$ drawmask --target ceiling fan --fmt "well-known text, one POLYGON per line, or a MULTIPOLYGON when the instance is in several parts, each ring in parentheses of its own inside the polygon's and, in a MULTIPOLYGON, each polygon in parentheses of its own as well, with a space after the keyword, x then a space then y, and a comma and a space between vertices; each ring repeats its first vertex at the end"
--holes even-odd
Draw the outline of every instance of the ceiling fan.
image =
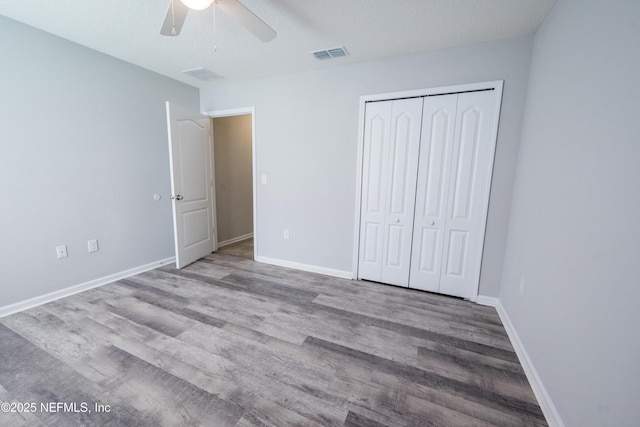
POLYGON ((171 0, 163 23, 159 34, 170 36, 177 36, 180 32, 189 10, 204 10, 211 6, 218 7, 237 21, 262 41, 267 42, 275 38, 277 33, 263 21, 241 3, 237 0, 171 0))

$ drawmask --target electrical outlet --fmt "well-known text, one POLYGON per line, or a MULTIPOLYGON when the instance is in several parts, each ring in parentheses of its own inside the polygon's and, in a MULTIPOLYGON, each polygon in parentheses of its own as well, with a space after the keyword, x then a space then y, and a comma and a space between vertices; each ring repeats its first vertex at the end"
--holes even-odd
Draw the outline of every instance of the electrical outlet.
POLYGON ((89 253, 96 252, 99 250, 97 238, 92 240, 88 240, 88 251, 89 253))
POLYGON ((283 239, 288 240, 289 240, 290 234, 289 236, 289 231, 288 229, 284 229, 283 232, 283 239))
POLYGON ((525 280, 523 276, 521 276, 520 279, 519 286, 520 294, 522 295, 524 292, 525 284, 525 280))
POLYGON ((68 256, 67 248, 66 245, 61 245, 56 247, 56 252, 58 260, 59 259, 64 258, 68 256))

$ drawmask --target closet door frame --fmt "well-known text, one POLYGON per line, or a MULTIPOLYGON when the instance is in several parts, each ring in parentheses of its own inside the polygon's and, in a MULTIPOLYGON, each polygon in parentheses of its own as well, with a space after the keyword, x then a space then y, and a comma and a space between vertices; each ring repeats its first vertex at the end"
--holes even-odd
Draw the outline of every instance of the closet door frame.
MULTIPOLYGON (((491 127, 491 143, 489 164, 493 166, 494 162, 503 86, 503 80, 492 81, 431 88, 407 91, 385 93, 361 96, 359 103, 359 116, 356 187, 356 197, 354 223, 354 230, 352 272, 353 279, 358 279, 361 211, 364 143, 365 115, 367 102, 392 100, 397 99, 459 93, 483 90, 494 90, 495 113, 491 127)), ((492 170, 487 175, 485 182, 479 184, 483 186, 483 193, 486 194, 487 202, 483 204, 481 215, 482 220, 481 234, 485 235, 488 210, 488 200, 490 192, 492 174, 492 170)), ((484 249, 484 236, 483 242, 477 255, 478 259, 474 264, 473 274, 476 279, 475 288, 469 298, 473 303, 477 301, 482 253, 484 249)))

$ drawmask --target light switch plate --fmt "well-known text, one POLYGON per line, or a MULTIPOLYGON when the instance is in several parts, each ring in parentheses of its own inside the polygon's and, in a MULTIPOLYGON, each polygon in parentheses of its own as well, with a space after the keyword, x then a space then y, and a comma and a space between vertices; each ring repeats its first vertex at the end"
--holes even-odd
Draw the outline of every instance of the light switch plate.
POLYGON ((89 253, 96 252, 99 250, 97 238, 92 240, 88 240, 88 251, 89 253))

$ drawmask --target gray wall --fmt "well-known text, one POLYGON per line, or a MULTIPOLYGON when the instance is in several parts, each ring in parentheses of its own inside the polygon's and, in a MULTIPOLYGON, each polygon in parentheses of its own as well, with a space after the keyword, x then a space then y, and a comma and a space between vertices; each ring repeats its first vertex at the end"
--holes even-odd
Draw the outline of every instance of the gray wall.
POLYGON ((499 297, 560 414, 566 426, 637 426, 640 419, 640 345, 637 329, 640 324, 640 280, 638 270, 640 251, 640 136, 638 71, 640 67, 640 3, 636 0, 559 0, 535 37, 528 95, 503 275, 499 297), (520 296, 518 283, 521 275, 525 278, 525 292, 520 296))
POLYGON ((252 167, 252 115, 240 115, 212 119, 213 123, 215 171, 216 209, 217 234, 219 243, 253 233, 253 190, 252 167))
POLYGON ((515 166, 520 134, 532 39, 528 37, 505 41, 475 45, 279 77, 201 90, 201 109, 206 111, 255 106, 257 174, 269 176, 267 185, 257 184, 257 211, 258 255, 344 271, 352 271, 359 97, 363 95, 500 79, 505 79, 502 114, 498 139, 485 248, 481 276, 481 294, 497 296, 501 272, 515 166), (290 240, 283 240, 281 231, 286 228, 290 230, 290 240))
POLYGON ((170 100, 194 107, 198 106, 198 90, 0 16, 0 56, 2 63, 0 78, 0 180, 3 184, 3 195, 0 200, 0 307, 4 306, 173 256, 174 252, 169 194, 170 190, 168 150, 164 100, 170 100), (87 253, 87 239, 99 239, 100 252, 91 254, 87 253), (68 245, 69 258, 56 259, 55 247, 62 244, 68 245), (158 203, 151 198, 155 191, 164 197, 158 203))

